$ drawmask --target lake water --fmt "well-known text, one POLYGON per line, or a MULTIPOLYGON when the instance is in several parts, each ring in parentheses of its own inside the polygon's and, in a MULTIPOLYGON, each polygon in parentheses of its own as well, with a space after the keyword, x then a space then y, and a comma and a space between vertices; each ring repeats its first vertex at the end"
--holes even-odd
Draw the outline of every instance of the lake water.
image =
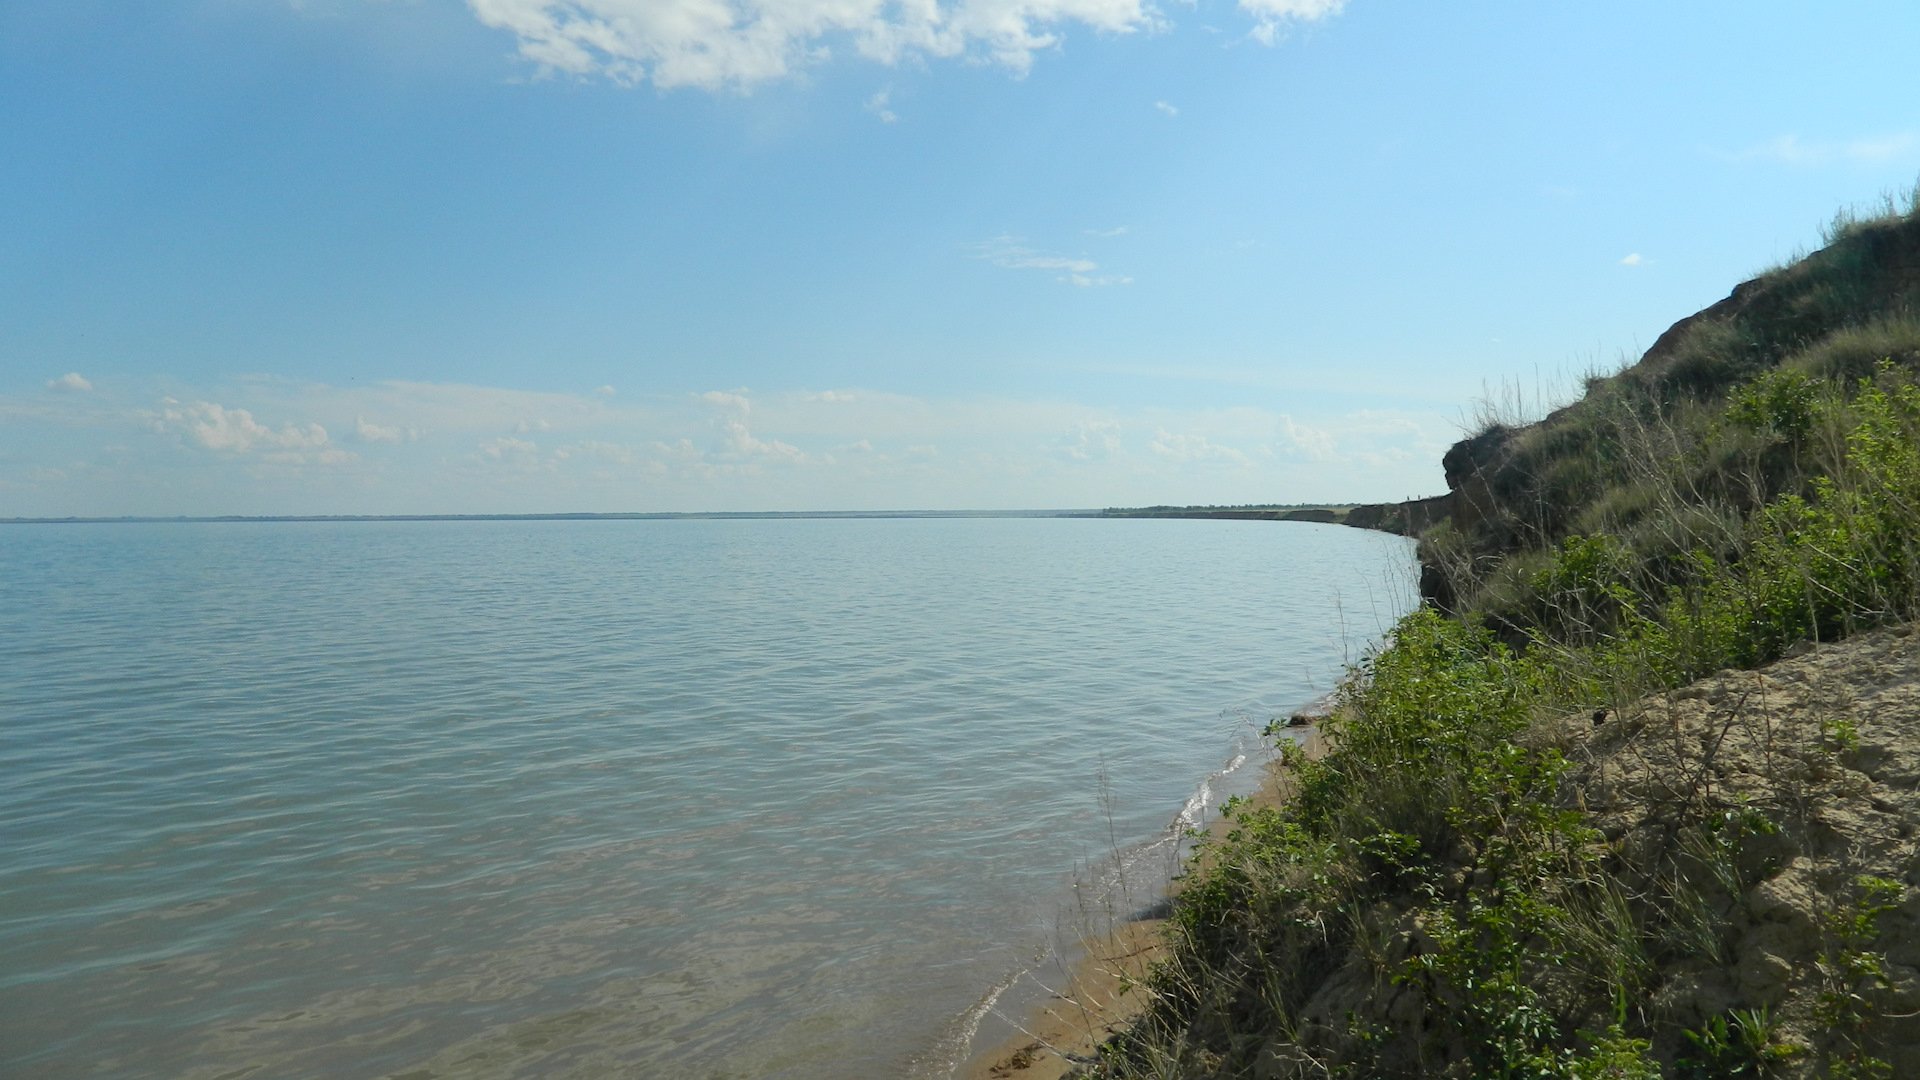
POLYGON ((946 1076, 990 996, 1088 917, 1085 880, 1163 851, 1181 813, 1252 779, 1260 726, 1321 693, 1414 599, 1411 544, 1396 537, 1312 524, 1081 519, 793 520, 43 525, 0 528, 0 1074, 25 1077, 711 1077, 946 1076))

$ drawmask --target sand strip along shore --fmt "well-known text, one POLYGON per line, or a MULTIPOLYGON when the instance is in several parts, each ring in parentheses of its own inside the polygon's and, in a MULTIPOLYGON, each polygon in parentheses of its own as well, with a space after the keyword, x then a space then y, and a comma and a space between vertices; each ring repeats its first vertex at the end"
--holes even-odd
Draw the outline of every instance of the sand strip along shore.
MULTIPOLYGON (((975 1053, 955 1073, 956 1080, 1052 1080, 1069 1075, 1078 1062, 1092 1058, 1100 1044, 1129 1026, 1150 1004, 1150 991, 1143 985, 1154 963, 1165 955, 1165 918, 1153 917, 1117 922, 1106 932, 1081 941, 1081 958, 1072 966, 1064 983, 1054 987, 1051 996, 1018 1021, 1015 1033, 996 1045, 975 1053)), ((1287 798, 1287 781, 1275 761, 1248 802, 1255 806, 1277 806, 1287 798)), ((1323 754, 1327 745, 1317 725, 1296 726, 1291 732, 1310 758, 1323 754)), ((1206 826, 1209 836, 1223 836, 1233 823, 1217 816, 1206 826)), ((1205 860, 1207 848, 1203 847, 1197 858, 1205 860)))

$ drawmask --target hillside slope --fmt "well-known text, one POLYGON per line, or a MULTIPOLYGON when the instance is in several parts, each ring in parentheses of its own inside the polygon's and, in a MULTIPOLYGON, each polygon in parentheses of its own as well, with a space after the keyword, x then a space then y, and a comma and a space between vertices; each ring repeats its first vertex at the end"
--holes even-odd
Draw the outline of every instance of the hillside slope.
POLYGON ((1237 811, 1236 826, 1183 885, 1171 919, 1171 956, 1145 988, 1154 1005, 1091 1071, 1109 1077, 1888 1077, 1920 1074, 1920 667, 1911 622, 1920 612, 1920 197, 1873 220, 1836 220, 1827 248, 1756 279, 1667 332, 1635 366, 1589 382, 1585 398, 1530 426, 1489 425, 1448 452, 1446 520, 1418 528, 1431 606, 1408 617, 1344 685, 1324 758, 1288 760, 1285 804, 1237 811))
POLYGON ((1920 215, 1908 212, 1866 220, 1836 219, 1827 248, 1737 286, 1727 298, 1671 326, 1637 363, 1611 376, 1589 379, 1586 396, 1531 425, 1490 425, 1454 445, 1444 457, 1448 527, 1433 533, 1425 554, 1439 574, 1429 578, 1429 589, 1447 607, 1472 608, 1508 567, 1509 557, 1549 548, 1569 535, 1607 532, 1620 537, 1655 573, 1699 541, 1723 538, 1698 531, 1714 523, 1667 521, 1677 510, 1694 519, 1704 508, 1740 516, 1784 492, 1810 493, 1810 481, 1832 463, 1817 458, 1835 432, 1814 430, 1804 401, 1822 389, 1845 389, 1889 363, 1909 372, 1920 368, 1920 215), (1749 407, 1740 415, 1729 416, 1729 405, 1745 393, 1749 407))

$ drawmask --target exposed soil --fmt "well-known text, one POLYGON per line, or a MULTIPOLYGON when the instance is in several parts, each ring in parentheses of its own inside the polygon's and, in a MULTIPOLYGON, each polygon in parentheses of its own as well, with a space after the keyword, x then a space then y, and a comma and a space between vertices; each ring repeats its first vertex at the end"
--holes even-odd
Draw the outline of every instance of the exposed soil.
POLYGON ((1722 868, 1700 867, 1730 887, 1701 889, 1702 921, 1719 931, 1721 954, 1663 967, 1649 1003, 1656 1012, 1694 1029, 1734 1010, 1764 1009, 1777 1026, 1777 1042, 1806 1048, 1777 1068, 1781 1076, 1826 1075, 1830 1063, 1855 1050, 1886 1059, 1895 1077, 1920 1076, 1920 784, 1920 639, 1905 625, 1814 648, 1756 671, 1724 672, 1668 694, 1652 696, 1596 725, 1586 717, 1571 717, 1561 732, 1580 767, 1571 790, 1654 899, 1662 867, 1690 858, 1675 838, 1676 825, 1702 816, 1726 822, 1723 832, 1739 836, 1722 868), (1866 874, 1904 888, 1892 907, 1860 926, 1866 874), (1859 970, 1876 962, 1884 968, 1884 981, 1859 970), (1840 1031, 1856 1017, 1858 1031, 1840 1031))

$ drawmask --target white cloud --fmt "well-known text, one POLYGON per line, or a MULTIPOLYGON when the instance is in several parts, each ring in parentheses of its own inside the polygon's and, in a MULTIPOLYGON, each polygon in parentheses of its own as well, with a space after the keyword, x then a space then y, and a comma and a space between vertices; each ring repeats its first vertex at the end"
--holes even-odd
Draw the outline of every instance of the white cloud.
POLYGON ((317 422, 300 425, 286 424, 276 429, 256 421, 248 409, 228 409, 220 404, 204 401, 183 404, 166 398, 153 424, 157 430, 182 436, 203 449, 232 454, 247 454, 259 451, 279 451, 310 455, 314 460, 331 461, 343 460, 343 452, 329 449, 330 440, 327 431, 317 422))
POLYGON ((1297 423, 1289 414, 1281 414, 1279 418, 1283 433, 1293 448, 1314 461, 1328 461, 1334 457, 1335 444, 1333 436, 1327 431, 1297 423))
POLYGON ((1121 452, 1121 425, 1113 420, 1094 420, 1077 424, 1061 442, 1061 446, 1067 456, 1077 461, 1089 461, 1109 459, 1121 452))
POLYGON ((1005 234, 972 246, 977 256, 1005 269, 1059 271, 1058 280, 1082 287, 1090 287, 1131 284, 1132 278, 1128 276, 1095 274, 1100 267, 1098 263, 1083 256, 1069 256, 1037 250, 1026 246, 1022 238, 1005 234))
POLYGON ((538 446, 534 442, 513 437, 499 437, 481 445, 480 452, 486 458, 497 461, 528 458, 538 453, 538 446))
POLYGON ((1129 228, 1123 225, 1105 229, 1087 229, 1082 232, 1088 236, 1098 238, 1114 238, 1125 235, 1129 232, 1129 228))
POLYGON ((561 447, 552 451, 555 461, 561 462, 579 458, 594 459, 622 466, 630 466, 639 463, 639 457, 631 447, 622 444, 600 440, 589 440, 561 447))
MULTIPOLYGON (((799 463, 809 461, 808 455, 794 445, 775 439, 760 439, 748 427, 747 420, 752 411, 752 403, 743 388, 733 391, 708 391, 694 396, 698 401, 734 413, 719 422, 724 435, 724 453, 736 459, 757 459, 799 463)), ((838 399, 834 392, 822 394, 799 394, 802 401, 832 401, 838 399)))
POLYGON ((1162 20, 1144 0, 751 0, 467 0, 480 22, 515 35, 521 56, 544 72, 606 77, 625 86, 649 82, 661 88, 745 89, 827 60, 847 46, 863 58, 889 65, 920 58, 965 58, 998 64, 1020 74, 1029 69, 1037 52, 1059 47, 1069 26, 1117 35, 1160 28, 1162 20))
POLYGON ((362 441, 372 443, 400 443, 410 434, 395 426, 384 426, 368 421, 362 415, 355 418, 355 434, 362 441))
POLYGON ((1257 23, 1249 36, 1262 44, 1273 45, 1283 36, 1285 24, 1299 22, 1315 22, 1341 14, 1347 0, 1238 0, 1239 9, 1256 19, 1257 23))
POLYGON ((1638 267, 1644 264, 1645 260, 1641 254, 1636 251, 1625 256, 1619 260, 1619 265, 1627 267, 1638 267))
POLYGON ((1161 428, 1149 444, 1150 450, 1157 455, 1178 463, 1187 463, 1207 461, 1220 461, 1238 464, 1247 464, 1249 459, 1244 453, 1234 448, 1214 443, 1202 435, 1170 432, 1161 428))
POLYGON ((609 385, 603 385, 594 389, 592 392, 595 396, 602 397, 613 397, 617 392, 613 386, 609 385))
POLYGON ((725 422, 724 427, 727 437, 726 444, 728 452, 744 457, 764 458, 796 463, 806 461, 806 455, 795 446, 778 440, 762 440, 753 435, 742 420, 730 419, 725 422))
POLYGON ((1098 269, 1098 263, 1083 257, 1071 257, 1037 251, 1025 246, 1021 238, 1005 234, 973 245, 978 257, 985 259, 1002 268, 1021 269, 1061 270, 1076 273, 1088 273, 1098 269))
POLYGON ((745 390, 735 391, 709 391, 696 395, 698 399, 708 404, 724 408, 736 409, 744 414, 751 410, 751 402, 744 396, 745 390))
POLYGON ((890 92, 885 90, 876 93, 865 102, 864 109, 873 114, 883 123, 890 124, 896 123, 899 119, 897 115, 889 106, 890 92))
POLYGON ((1840 141, 1824 140, 1802 140, 1797 134, 1785 134, 1725 156, 1736 161, 1766 161, 1800 167, 1814 167, 1838 162, 1850 164, 1877 164, 1920 153, 1920 132, 1902 132, 1840 141))
POLYGON ((1158 100, 1154 102, 1154 108, 1163 115, 1170 117, 1174 117, 1178 115, 1180 110, 1175 106, 1163 100, 1158 100))
POLYGON ((49 380, 45 383, 47 389, 70 392, 90 392, 93 388, 92 383, 77 372, 69 372, 57 378, 49 380))

